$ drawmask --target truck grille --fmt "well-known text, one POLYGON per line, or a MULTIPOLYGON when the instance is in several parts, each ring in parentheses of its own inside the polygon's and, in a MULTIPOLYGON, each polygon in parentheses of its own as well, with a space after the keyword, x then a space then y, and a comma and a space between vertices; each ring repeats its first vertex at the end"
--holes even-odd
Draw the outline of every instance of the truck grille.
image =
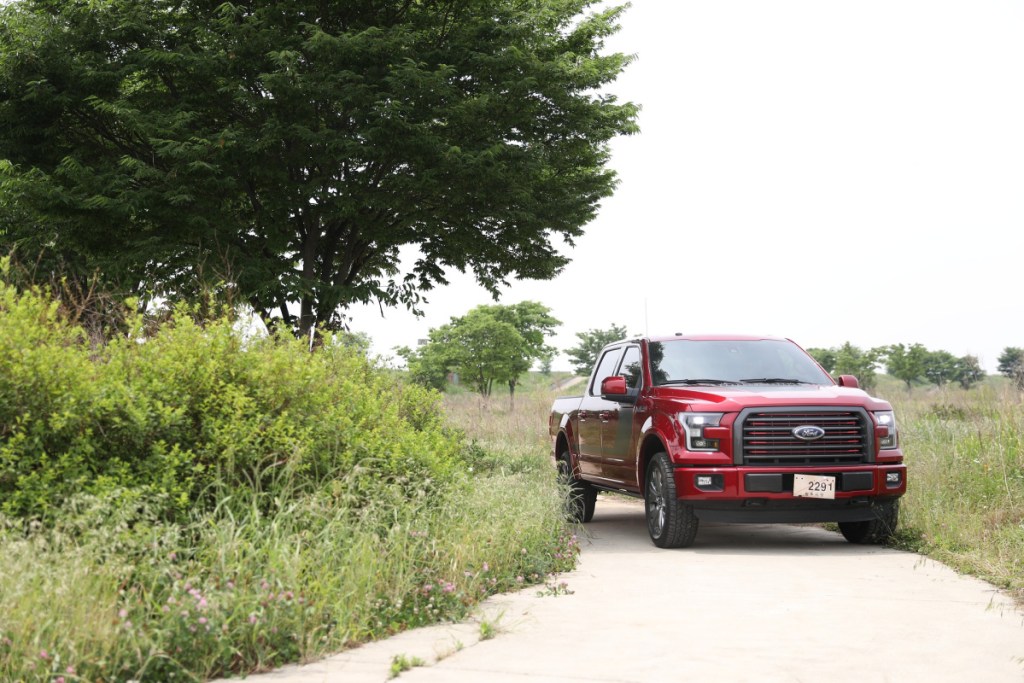
POLYGON ((753 411, 742 417, 742 462, 747 465, 774 466, 802 465, 821 466, 864 463, 870 461, 868 418, 866 414, 858 410, 840 411, 787 411, 753 411), (794 437, 793 428, 808 425, 820 427, 825 435, 815 441, 804 441, 794 437))

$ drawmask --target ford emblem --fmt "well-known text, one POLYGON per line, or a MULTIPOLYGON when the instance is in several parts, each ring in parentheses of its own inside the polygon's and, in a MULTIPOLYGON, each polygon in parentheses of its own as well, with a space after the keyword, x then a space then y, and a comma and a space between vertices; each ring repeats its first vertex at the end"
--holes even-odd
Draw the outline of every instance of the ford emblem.
POLYGON ((793 428, 791 433, 798 439, 805 441, 814 441, 823 437, 826 433, 824 429, 818 426, 810 425, 804 425, 793 428))

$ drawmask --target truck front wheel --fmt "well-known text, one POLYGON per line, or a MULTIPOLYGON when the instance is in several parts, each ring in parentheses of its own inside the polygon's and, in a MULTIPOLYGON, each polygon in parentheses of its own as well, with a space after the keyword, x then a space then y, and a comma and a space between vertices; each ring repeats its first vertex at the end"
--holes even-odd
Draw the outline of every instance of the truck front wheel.
POLYGON ((571 521, 586 523, 592 520, 596 505, 597 490, 588 483, 575 477, 570 466, 569 453, 565 451, 558 460, 559 481, 569 489, 566 504, 567 515, 571 521))
POLYGON ((858 544, 880 544, 886 542, 894 535, 898 523, 899 501, 894 499, 893 501, 876 505, 875 510, 876 518, 868 521, 848 522, 840 522, 838 525, 842 534, 847 541, 858 544))
POLYGON ((645 489, 645 509, 650 537, 656 546, 663 548, 677 548, 691 546, 696 536, 699 521, 691 507, 678 500, 671 462, 665 453, 657 453, 652 458, 647 469, 645 489))

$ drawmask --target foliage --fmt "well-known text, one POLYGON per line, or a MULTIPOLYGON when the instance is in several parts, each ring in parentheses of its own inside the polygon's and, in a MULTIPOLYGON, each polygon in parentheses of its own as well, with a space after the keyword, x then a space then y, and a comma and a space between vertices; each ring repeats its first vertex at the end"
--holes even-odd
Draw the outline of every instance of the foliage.
POLYGON ((998 359, 998 364, 997 368, 1000 373, 1014 381, 1015 384, 1018 389, 1024 390, 1024 349, 1017 347, 1006 347, 998 359))
POLYGON ((265 320, 279 316, 303 337, 313 328, 341 329, 348 304, 373 301, 416 308, 424 291, 445 280, 445 269, 469 271, 493 294, 510 278, 551 278, 569 261, 553 245, 560 239, 571 245, 616 183, 608 164, 610 139, 637 131, 635 105, 618 103, 606 90, 631 60, 624 54, 602 54, 605 39, 617 30, 622 6, 589 11, 592 0, 495 0, 487 2, 358 2, 220 3, 116 0, 83 3, 23 0, 0 9, 0 249, 17 245, 29 259, 42 252, 42 271, 84 276, 100 272, 106 288, 139 296, 155 293, 175 300, 194 297, 209 282, 224 281, 265 320), (400 272, 400 253, 411 246, 420 253, 408 272, 400 272))
POLYGON ((834 373, 838 375, 847 374, 856 376, 861 386, 866 390, 871 391, 875 386, 875 371, 879 361, 880 351, 877 349, 863 350, 853 345, 849 342, 845 342, 841 347, 835 349, 835 360, 834 373))
POLYGON ((510 397, 514 396, 515 389, 521 376, 531 369, 535 362, 550 362, 556 350, 545 343, 547 338, 561 322, 553 317, 548 307, 535 301, 524 301, 519 303, 505 306, 497 305, 479 307, 489 313, 497 320, 511 324, 522 338, 522 349, 515 355, 510 374, 505 380, 509 387, 510 397))
POLYGON ((460 317, 453 317, 448 324, 430 330, 428 341, 414 351, 405 346, 396 350, 406 360, 413 380, 440 389, 448 372, 458 373, 460 380, 470 383, 481 396, 490 396, 494 382, 507 383, 512 396, 520 377, 537 361, 549 360, 555 351, 544 342, 560 322, 550 315, 550 309, 538 302, 526 301, 511 305, 484 305, 476 307, 460 317))
POLYGON ((193 508, 210 509, 224 491, 240 486, 259 490, 269 503, 285 483, 318 486, 339 470, 346 472, 343 488, 358 493, 368 486, 367 477, 386 481, 423 480, 445 488, 457 471, 459 444, 445 433, 434 395, 414 386, 399 386, 342 343, 328 343, 317 354, 309 354, 303 342, 278 335, 243 343, 230 318, 216 319, 200 327, 184 309, 173 315, 157 333, 141 338, 138 318, 131 334, 98 348, 88 343, 84 331, 66 321, 44 291, 20 292, 0 279, 0 405, 0 509, 10 516, 49 519, 73 493, 103 494, 107 489, 124 489, 127 502, 150 498, 166 501, 164 514, 177 519, 193 508))
POLYGON ((954 365, 953 380, 957 382, 963 389, 969 389, 984 380, 986 376, 977 357, 972 355, 966 355, 956 360, 954 365))
POLYGON ((916 343, 907 347, 902 344, 891 345, 882 349, 882 359, 886 365, 887 373, 903 381, 909 391, 914 381, 924 376, 927 364, 929 351, 922 345, 916 343))
POLYGON ((851 374, 857 376, 863 387, 872 391, 875 387, 875 370, 879 362, 884 362, 888 374, 902 381, 908 390, 918 381, 925 379, 939 387, 954 381, 966 390, 981 382, 985 376, 977 357, 969 355, 958 358, 945 351, 930 351, 920 344, 905 345, 896 344, 863 351, 847 342, 843 347, 826 349, 822 348, 808 348, 808 352, 830 375, 851 374))
MULTIPOLYGON (((163 327, 100 347, 91 344, 42 291, 20 291, 0 281, 0 427, 4 432, 0 533, 0 680, 203 680, 226 674, 244 674, 318 657, 411 627, 463 617, 477 601, 495 592, 551 582, 551 573, 573 568, 580 547, 562 521, 563 499, 544 449, 533 442, 514 452, 507 448, 530 429, 502 436, 500 457, 467 440, 439 411, 440 395, 401 384, 331 338, 313 355, 289 335, 246 341, 219 318, 200 325, 189 315, 174 315, 163 327), (479 458, 504 467, 474 467, 479 458)), ((536 412, 517 418, 536 423, 536 412)))
POLYGON ((586 376, 590 374, 601 350, 607 344, 624 339, 627 335, 626 327, 613 324, 604 329, 595 328, 575 334, 580 342, 574 347, 570 348, 565 351, 576 374, 586 376))
POLYGON ((891 397, 899 423, 903 447, 908 456, 908 490, 901 507, 902 538, 905 545, 963 571, 979 576, 1011 591, 1018 601, 1024 604, 1024 526, 1024 405, 1010 388, 990 379, 970 391, 951 386, 908 394, 901 391, 891 397))

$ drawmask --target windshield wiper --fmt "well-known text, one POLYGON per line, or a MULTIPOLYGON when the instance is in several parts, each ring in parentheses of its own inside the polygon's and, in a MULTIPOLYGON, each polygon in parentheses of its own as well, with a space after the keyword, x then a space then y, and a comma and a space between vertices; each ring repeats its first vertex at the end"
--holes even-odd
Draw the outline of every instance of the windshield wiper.
POLYGON ((811 382, 790 378, 768 377, 761 378, 740 379, 740 382, 747 384, 811 384, 811 382))
POLYGON ((701 378, 694 378, 690 379, 681 379, 667 380, 661 383, 663 385, 675 384, 694 385, 733 385, 738 384, 737 382, 728 380, 701 378))

